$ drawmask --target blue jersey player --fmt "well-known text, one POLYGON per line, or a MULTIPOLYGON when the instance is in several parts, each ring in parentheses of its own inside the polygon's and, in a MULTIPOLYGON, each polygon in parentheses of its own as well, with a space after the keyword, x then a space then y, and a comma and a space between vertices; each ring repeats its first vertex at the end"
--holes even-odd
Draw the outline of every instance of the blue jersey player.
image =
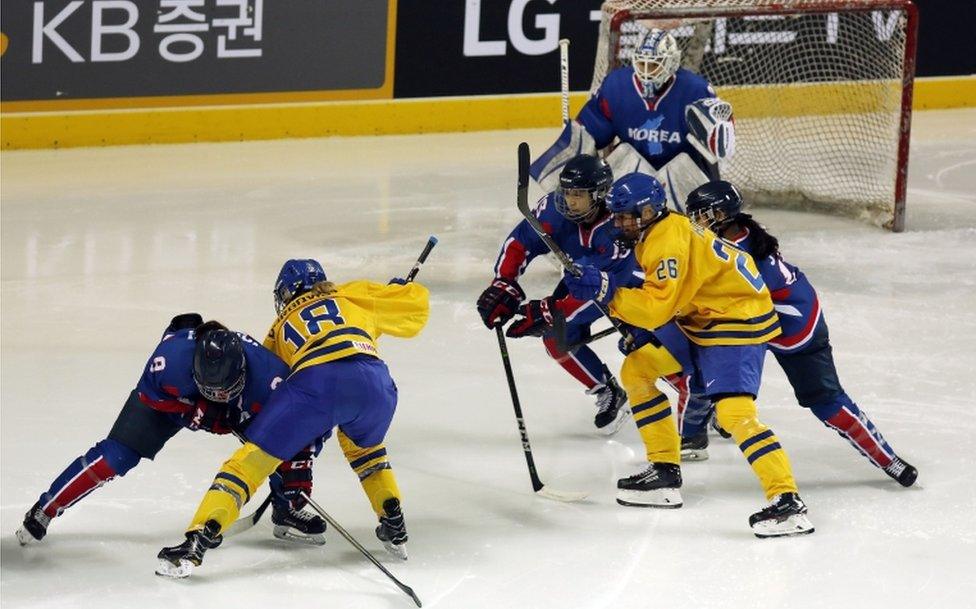
MULTIPOLYGON (((572 345, 590 336, 590 325, 602 315, 592 301, 579 301, 570 295, 561 281, 550 296, 522 304, 525 295, 517 281, 532 259, 550 250, 526 220, 522 220, 505 239, 494 268, 495 277, 478 299, 477 308, 486 326, 491 328, 519 315, 506 332, 509 337, 540 336, 549 355, 596 398, 597 412, 594 423, 599 432, 609 435, 616 432, 627 418, 626 394, 595 352, 585 345, 566 353, 559 350, 552 329, 553 315, 561 315, 566 321, 566 341, 572 345)), ((569 257, 575 260, 587 259, 589 263, 604 269, 611 269, 626 281, 626 275, 638 270, 629 250, 619 248, 613 241, 613 226, 605 204, 605 196, 614 179, 607 163, 592 155, 580 155, 565 165, 561 172, 559 189, 542 198, 534 211, 543 227, 569 257)))
POLYGON ((731 105, 717 98, 713 89, 703 77, 679 67, 681 53, 673 36, 664 30, 650 29, 633 51, 630 64, 611 71, 574 120, 567 124, 557 141, 532 164, 531 175, 547 191, 555 189, 559 169, 575 155, 606 149, 606 158, 616 176, 638 171, 657 177, 664 187, 671 206, 680 210, 688 192, 717 174, 716 163, 732 156, 734 149, 734 130, 731 105), (616 139, 616 147, 608 149, 616 139))
MULTIPOLYGON (((736 188, 727 181, 718 181, 701 186, 691 193, 687 201, 688 212, 694 220, 753 256, 763 279, 769 288, 783 333, 769 342, 768 347, 786 374, 800 405, 806 408, 828 427, 835 430, 874 465, 904 486, 911 486, 917 478, 917 470, 897 455, 865 412, 846 393, 840 383, 833 359, 828 330, 816 291, 803 273, 795 266, 785 261, 779 251, 778 241, 749 215, 741 211, 742 199, 736 188)), ((700 414, 697 425, 684 424, 682 436, 691 437, 705 433, 700 414)))
MULTIPOLYGON (((23 525, 15 534, 22 545, 44 539, 50 521, 99 487, 118 476, 123 476, 144 459, 153 459, 167 442, 181 429, 202 430, 216 434, 232 433, 242 438, 255 414, 267 403, 272 391, 288 374, 288 367, 277 357, 245 334, 230 331, 216 321, 204 322, 198 313, 175 316, 166 330, 108 435, 72 462, 53 482, 26 514, 23 525)), ((303 511, 300 491, 310 492, 312 483, 312 457, 320 443, 298 450, 292 459, 284 462, 271 477, 274 531, 276 537, 314 544, 324 543, 325 521, 303 511)))

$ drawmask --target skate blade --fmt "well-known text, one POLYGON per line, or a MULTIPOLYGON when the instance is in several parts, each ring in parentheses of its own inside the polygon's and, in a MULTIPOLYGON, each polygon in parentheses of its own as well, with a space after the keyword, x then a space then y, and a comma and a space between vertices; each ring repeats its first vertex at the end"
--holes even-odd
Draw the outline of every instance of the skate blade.
POLYGON ((753 531, 756 537, 761 538, 769 538, 795 536, 810 534, 814 532, 815 528, 805 514, 797 514, 789 517, 782 521, 772 520, 761 521, 752 526, 753 531))
POLYGON ((597 433, 604 436, 611 436, 617 433, 623 425, 631 416, 631 412, 629 408, 620 408, 616 418, 605 426, 601 428, 597 428, 597 433))
POLYGON ((408 560, 408 556, 405 542, 404 544, 396 545, 390 542, 384 541, 383 544, 385 549, 394 557, 400 560, 404 561, 408 560))
POLYGON ((648 507, 653 508, 676 509, 682 507, 683 503, 679 490, 674 488, 667 488, 648 491, 639 491, 622 489, 618 489, 616 501, 621 505, 631 507, 648 507))
POLYGON ((185 559, 181 559, 179 564, 177 565, 166 559, 160 559, 154 574, 160 576, 175 579, 187 578, 192 574, 194 566, 191 562, 185 559))
POLYGON ((308 534, 302 533, 291 527, 276 525, 273 530, 273 534, 276 538, 291 542, 319 546, 324 545, 326 541, 323 534, 308 534))
POLYGON ((698 462, 708 460, 709 457, 707 449, 683 449, 681 452, 681 462, 698 462))
POLYGON ((40 542, 28 531, 25 528, 21 527, 14 533, 18 541, 19 545, 23 547, 40 542))

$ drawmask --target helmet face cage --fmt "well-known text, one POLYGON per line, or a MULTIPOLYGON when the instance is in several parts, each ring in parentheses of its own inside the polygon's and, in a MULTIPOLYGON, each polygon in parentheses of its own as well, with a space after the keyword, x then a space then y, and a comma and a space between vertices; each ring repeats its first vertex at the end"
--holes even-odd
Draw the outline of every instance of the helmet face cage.
POLYGON ((691 220, 701 226, 708 228, 718 234, 734 222, 741 211, 742 203, 741 195, 733 184, 722 180, 714 182, 709 182, 697 188, 689 194, 687 205, 687 213, 691 220), (719 211, 723 217, 718 218, 719 211))
POLYGON ((658 29, 652 29, 644 37, 640 44, 632 54, 631 64, 638 78, 644 86, 645 94, 652 95, 674 75, 679 68, 681 53, 674 38, 669 32, 658 29))
POLYGON ((193 361, 193 380, 200 393, 205 399, 216 402, 230 402, 241 394, 245 385, 246 369, 246 361, 242 343, 237 334, 225 329, 216 329, 197 337, 193 361))
POLYGON ((231 384, 225 387, 211 386, 200 384, 195 377, 194 380, 201 395, 207 400, 216 402, 227 403, 235 399, 242 393, 245 383, 246 372, 242 366, 241 373, 231 384))
POLYGON ((639 173, 633 173, 625 176, 614 183, 607 200, 607 204, 614 217, 614 240, 621 247, 632 248, 636 243, 641 233, 668 213, 665 191, 659 181, 651 176, 639 173), (634 220, 636 231, 629 235, 617 224, 617 219, 634 220), (644 219, 644 209, 649 209, 654 212, 650 218, 644 219))
POLYGON ((586 222, 593 220, 605 205, 605 200, 613 182, 612 170, 606 162, 598 157, 591 155, 584 154, 575 157, 566 164, 560 173, 559 184, 556 191, 555 204, 558 212, 571 221, 579 223, 586 222), (580 190, 589 193, 590 204, 583 209, 573 209, 567 200, 565 195, 573 191, 575 196, 580 190))
POLYGON ((604 206, 606 196, 609 190, 609 186, 597 188, 585 188, 571 187, 565 188, 560 185, 557 189, 557 195, 555 199, 555 204, 558 212, 566 218, 571 221, 579 223, 586 222, 594 219, 599 211, 604 206), (590 203, 586 209, 582 210, 575 210, 571 207, 566 199, 566 191, 584 191, 589 195, 590 203))

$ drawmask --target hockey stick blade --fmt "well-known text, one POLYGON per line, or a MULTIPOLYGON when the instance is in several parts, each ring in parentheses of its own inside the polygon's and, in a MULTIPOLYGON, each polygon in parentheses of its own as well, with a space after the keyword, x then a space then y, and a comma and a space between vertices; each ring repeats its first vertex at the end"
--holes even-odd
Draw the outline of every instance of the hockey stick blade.
POLYGON ((227 538, 237 535, 246 531, 253 527, 261 518, 271 503, 272 496, 270 493, 253 514, 240 518, 230 525, 223 533, 223 537, 227 538))
POLYGON ((563 491, 554 489, 544 486, 543 488, 536 492, 537 495, 549 499, 561 502, 577 502, 585 500, 589 497, 588 493, 576 491, 563 491))

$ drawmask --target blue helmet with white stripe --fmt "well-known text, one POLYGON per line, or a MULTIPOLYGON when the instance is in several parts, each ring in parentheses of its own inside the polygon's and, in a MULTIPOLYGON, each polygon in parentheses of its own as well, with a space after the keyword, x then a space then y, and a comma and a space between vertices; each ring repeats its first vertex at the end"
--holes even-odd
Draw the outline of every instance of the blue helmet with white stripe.
POLYGON ((635 73, 643 86, 645 97, 651 97, 665 84, 672 78, 680 66, 681 52, 674 37, 666 30, 653 28, 646 33, 634 50, 631 59, 631 64, 635 73))

